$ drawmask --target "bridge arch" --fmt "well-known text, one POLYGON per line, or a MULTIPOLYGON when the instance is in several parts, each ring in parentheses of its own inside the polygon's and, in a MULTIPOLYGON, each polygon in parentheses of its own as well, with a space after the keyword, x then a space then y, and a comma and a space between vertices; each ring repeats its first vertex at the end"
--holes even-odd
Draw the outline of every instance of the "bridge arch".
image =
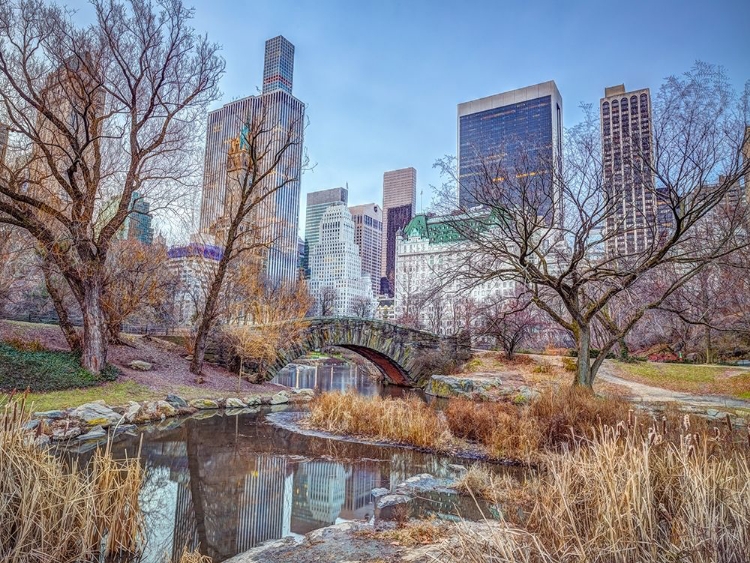
POLYGON ((266 379, 271 379, 285 366, 312 351, 319 351, 330 346, 336 346, 350 350, 371 361, 391 383, 403 386, 424 387, 432 374, 424 361, 425 354, 431 352, 444 353, 462 360, 469 350, 466 346, 461 346, 455 337, 441 337, 428 332, 413 329, 382 321, 358 318, 316 318, 310 320, 301 339, 289 347, 279 350, 276 361, 266 371, 266 379))

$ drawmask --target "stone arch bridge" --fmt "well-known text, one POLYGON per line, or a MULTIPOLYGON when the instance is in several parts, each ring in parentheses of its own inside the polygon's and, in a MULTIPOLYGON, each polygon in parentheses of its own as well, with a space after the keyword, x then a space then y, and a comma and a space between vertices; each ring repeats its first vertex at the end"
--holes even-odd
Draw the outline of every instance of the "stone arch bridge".
POLYGON ((454 360, 459 363, 465 361, 471 356, 470 343, 458 337, 443 337, 424 331, 417 330, 382 321, 359 318, 314 318, 309 320, 303 332, 302 338, 287 348, 279 350, 276 361, 266 370, 265 378, 270 380, 285 366, 312 351, 319 351, 330 346, 337 346, 355 352, 374 363, 391 383, 403 386, 424 387, 431 376, 435 358, 454 360))

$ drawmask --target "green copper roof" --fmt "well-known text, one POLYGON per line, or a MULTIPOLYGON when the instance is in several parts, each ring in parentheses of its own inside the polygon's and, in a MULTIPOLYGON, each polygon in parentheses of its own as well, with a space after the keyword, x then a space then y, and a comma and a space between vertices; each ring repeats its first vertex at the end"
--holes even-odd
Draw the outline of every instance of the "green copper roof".
POLYGON ((483 229, 487 227, 490 215, 476 216, 448 216, 432 217, 421 214, 415 216, 406 226, 403 231, 405 236, 418 236, 424 239, 428 239, 430 244, 437 244, 462 241, 466 239, 464 233, 469 229, 483 229))

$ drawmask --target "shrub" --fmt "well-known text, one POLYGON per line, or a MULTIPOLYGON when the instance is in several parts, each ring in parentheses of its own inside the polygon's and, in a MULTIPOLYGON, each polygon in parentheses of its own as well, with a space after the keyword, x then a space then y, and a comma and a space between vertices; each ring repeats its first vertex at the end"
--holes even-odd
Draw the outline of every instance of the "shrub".
POLYGON ((575 359, 570 357, 562 357, 562 364, 564 369, 569 372, 574 373, 577 371, 577 363, 575 359))
POLYGON ((48 391, 91 386, 96 385, 104 381, 113 381, 118 377, 119 371, 114 366, 108 365, 102 371, 98 377, 81 367, 79 355, 71 352, 49 351, 23 351, 4 343, 0 342, 0 390, 10 391, 14 389, 29 389, 33 391, 48 391))
POLYGON ((19 351, 26 352, 36 352, 45 351, 46 349, 43 345, 38 339, 30 340, 25 340, 21 338, 13 337, 6 340, 6 344, 19 351))

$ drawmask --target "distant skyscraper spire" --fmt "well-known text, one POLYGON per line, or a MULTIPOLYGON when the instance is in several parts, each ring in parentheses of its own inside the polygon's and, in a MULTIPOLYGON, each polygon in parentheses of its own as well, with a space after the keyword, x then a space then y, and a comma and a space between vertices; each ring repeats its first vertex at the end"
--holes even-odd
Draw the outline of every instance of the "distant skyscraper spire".
POLYGON ((264 71, 263 84, 263 94, 267 94, 279 90, 292 94, 294 58, 295 46, 282 36, 278 36, 266 41, 265 46, 264 71))

